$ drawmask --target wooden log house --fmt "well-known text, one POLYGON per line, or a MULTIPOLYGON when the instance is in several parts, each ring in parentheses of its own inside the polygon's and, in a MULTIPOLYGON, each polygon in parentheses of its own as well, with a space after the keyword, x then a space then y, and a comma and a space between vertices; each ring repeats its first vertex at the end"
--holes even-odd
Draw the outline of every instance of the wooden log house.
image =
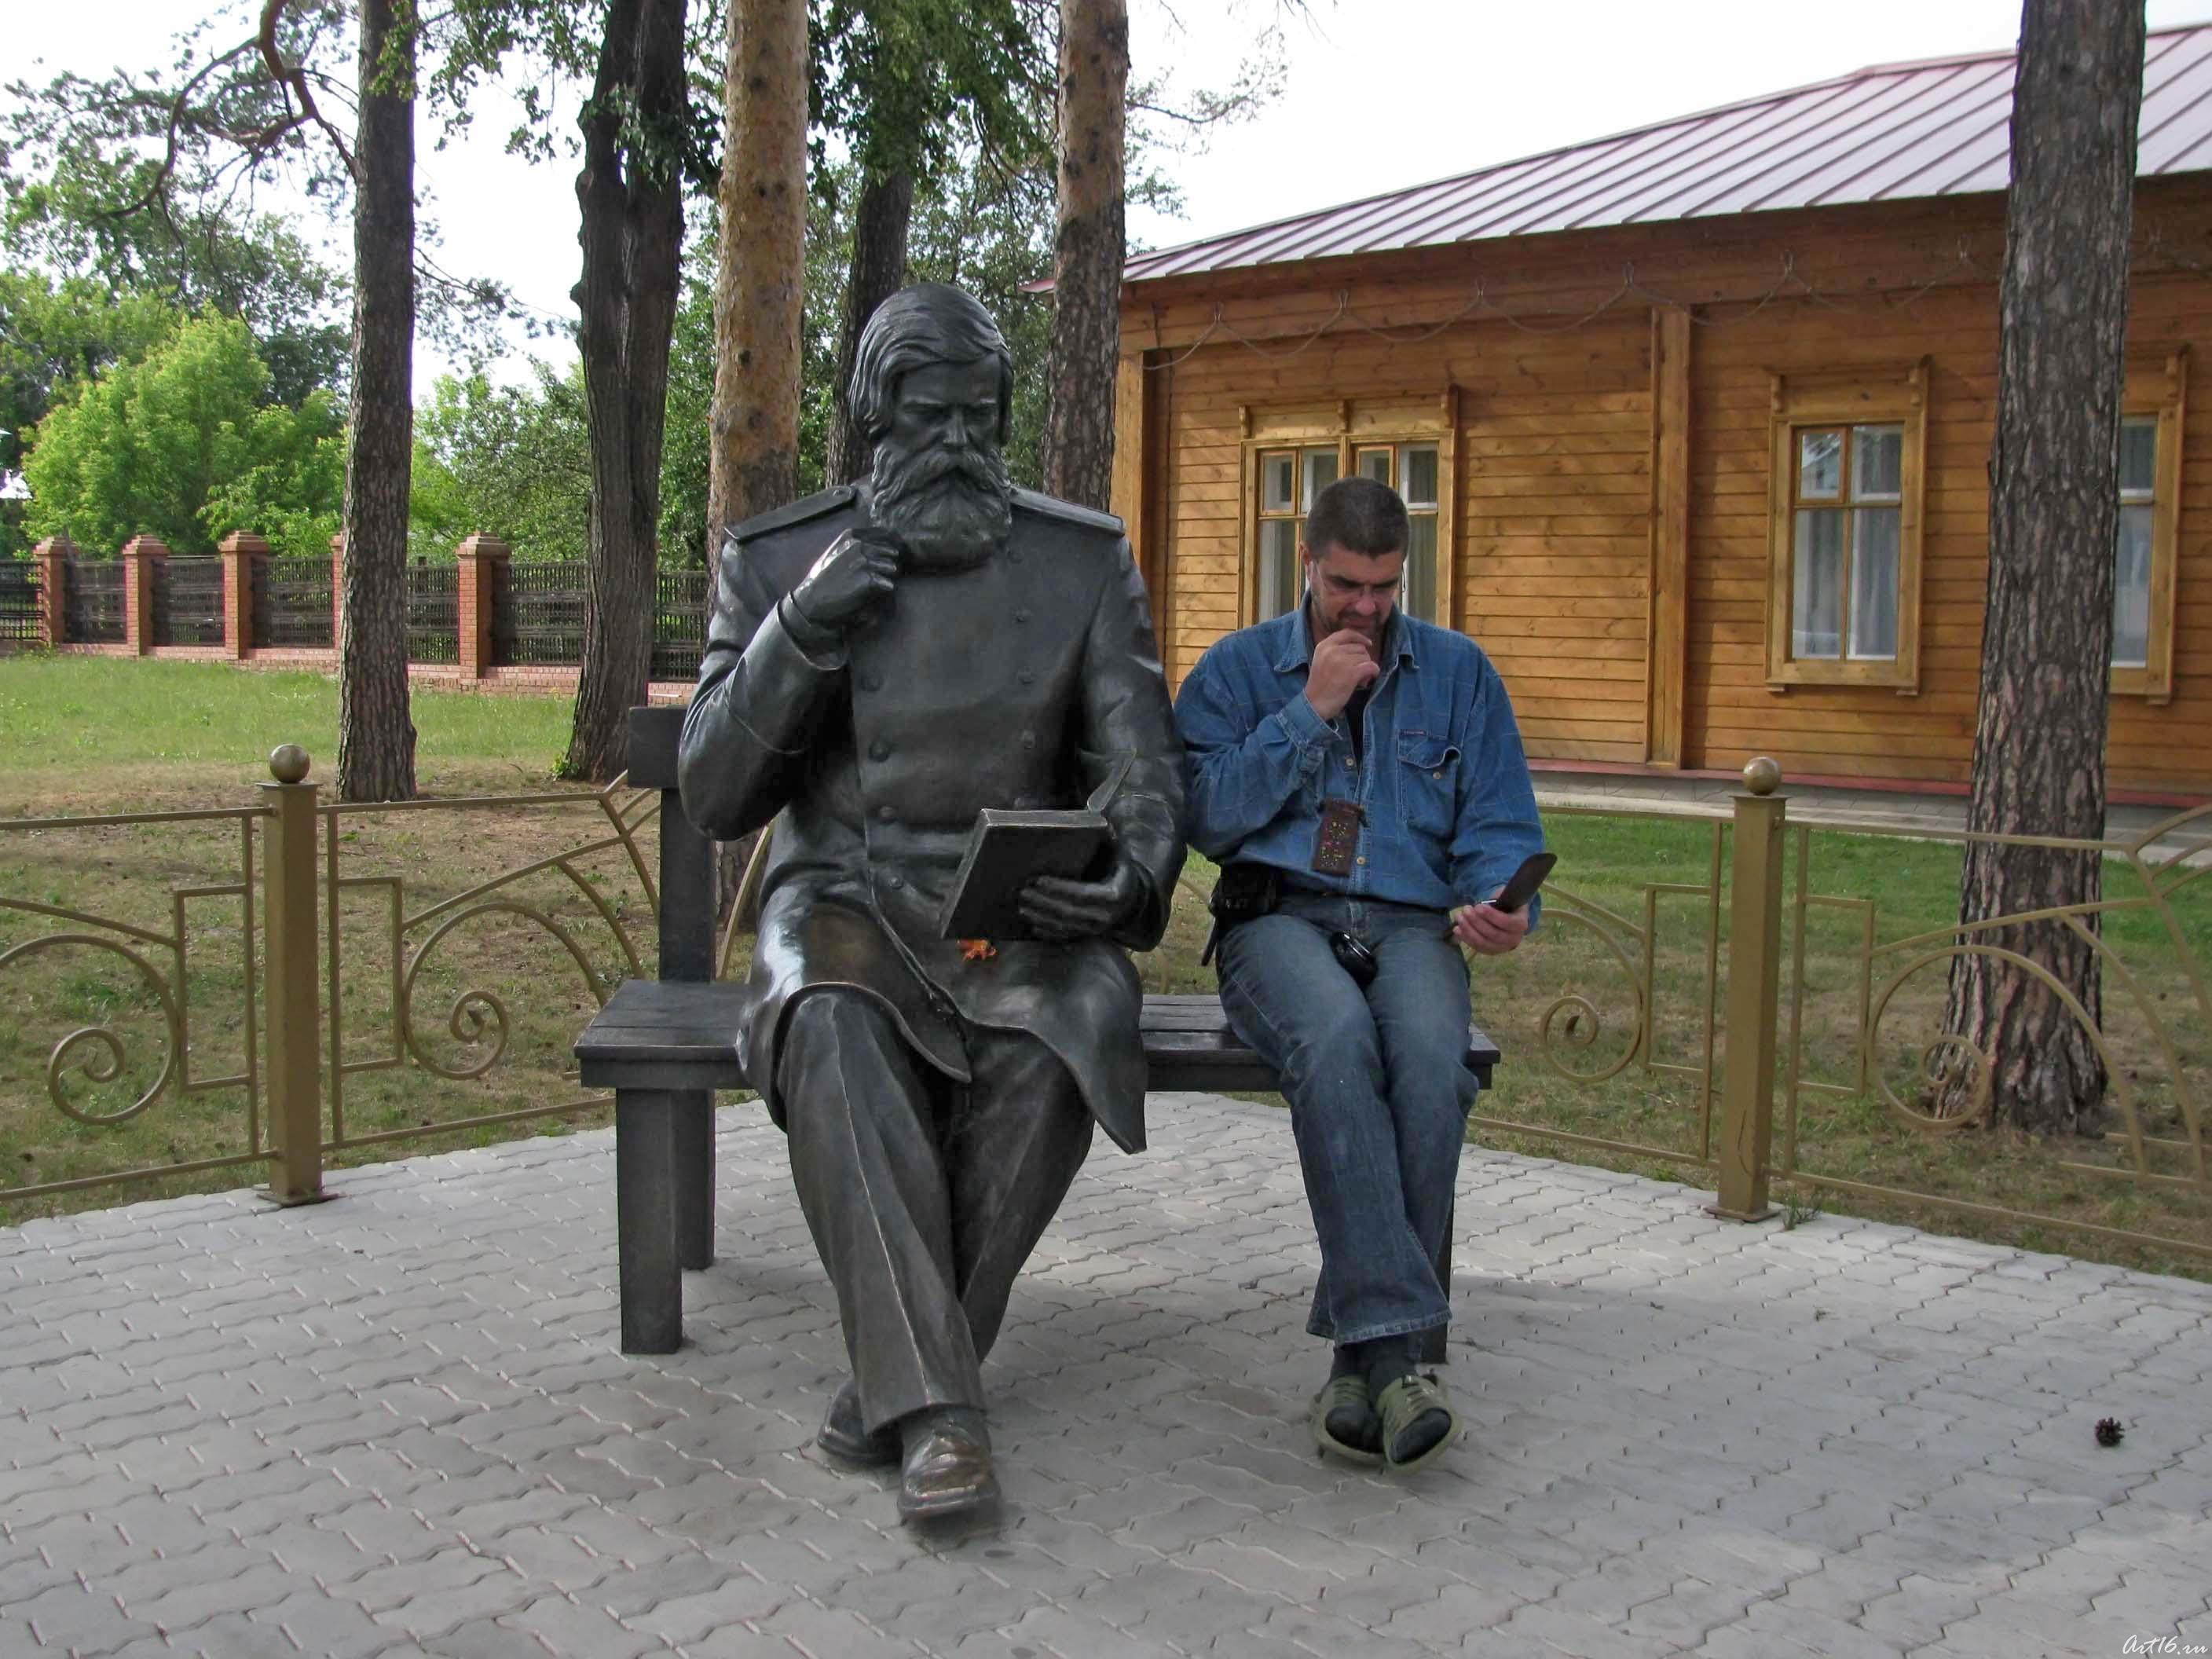
MULTIPOLYGON (((1508 681, 1533 761, 1545 769, 1731 774, 1753 753, 1773 753, 1795 780, 1958 790, 1970 776, 1984 592, 2013 57, 1999 54, 1892 65, 1129 260, 1123 286, 1115 495, 1152 588, 1169 678, 1176 684, 1216 638, 1297 602, 1295 545, 1312 491, 1353 469, 1387 479, 1406 494, 1416 520, 1405 604, 1480 641, 1508 681)), ((2212 794, 2212 397, 2190 391, 2212 362, 2212 25, 2153 33, 2145 61, 2122 459, 2109 773, 2115 799, 2193 800, 2212 794)))

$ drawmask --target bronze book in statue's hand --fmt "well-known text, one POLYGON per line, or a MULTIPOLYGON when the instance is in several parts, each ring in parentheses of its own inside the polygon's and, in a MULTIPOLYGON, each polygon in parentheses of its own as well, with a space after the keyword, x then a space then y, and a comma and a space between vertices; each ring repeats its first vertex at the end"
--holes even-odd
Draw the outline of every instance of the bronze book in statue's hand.
POLYGON ((1036 877, 1048 875, 1082 879, 1091 876, 1113 841, 1110 828, 1103 814, 1090 809, 984 809, 979 812, 964 856, 939 919, 939 937, 963 939, 1020 940, 1036 937, 1020 915, 1019 900, 1023 888, 1036 877))

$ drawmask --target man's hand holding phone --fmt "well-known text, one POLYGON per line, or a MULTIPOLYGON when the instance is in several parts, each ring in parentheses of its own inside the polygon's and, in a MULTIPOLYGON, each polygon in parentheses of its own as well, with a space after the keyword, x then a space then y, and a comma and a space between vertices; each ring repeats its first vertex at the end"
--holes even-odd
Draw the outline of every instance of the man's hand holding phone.
POLYGON ((1528 931, 1528 903, 1557 861, 1555 855, 1541 852, 1527 860, 1509 880, 1484 904, 1462 906, 1452 914, 1448 936, 1465 948, 1486 956, 1504 955, 1516 949, 1528 931))

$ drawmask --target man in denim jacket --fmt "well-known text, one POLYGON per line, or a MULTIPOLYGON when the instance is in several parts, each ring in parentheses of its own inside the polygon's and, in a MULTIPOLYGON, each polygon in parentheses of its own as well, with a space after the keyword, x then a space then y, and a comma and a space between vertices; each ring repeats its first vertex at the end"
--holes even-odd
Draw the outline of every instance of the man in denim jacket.
POLYGON ((1423 1334, 1449 1322, 1448 1292, 1433 1267, 1449 1222, 1457 1161, 1478 1083, 1464 1063, 1469 981, 1462 947, 1489 956, 1512 951, 1535 921, 1535 904, 1509 914, 1487 903, 1543 838, 1513 710, 1498 672, 1472 639, 1395 611, 1409 528, 1403 501, 1383 483, 1351 477, 1320 492, 1305 526, 1306 601, 1294 612, 1233 633, 1210 648, 1181 687, 1175 714, 1187 751, 1191 845, 1218 862, 1270 866, 1280 883, 1277 908, 1229 928, 1220 941, 1221 998, 1236 1033, 1280 1072, 1322 1260, 1308 1329, 1335 1344, 1332 1372, 1312 1413, 1320 1446, 1357 1461, 1408 1469, 1434 1459, 1457 1437, 1458 1419, 1442 1388, 1415 1368, 1423 1334))

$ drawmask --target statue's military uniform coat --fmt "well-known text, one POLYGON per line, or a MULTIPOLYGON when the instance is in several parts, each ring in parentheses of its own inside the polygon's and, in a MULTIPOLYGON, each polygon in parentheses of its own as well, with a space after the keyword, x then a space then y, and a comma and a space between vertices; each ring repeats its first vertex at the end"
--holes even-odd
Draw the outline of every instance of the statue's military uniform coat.
POLYGON ((1008 545, 980 566, 956 572, 900 574, 888 610, 848 636, 837 659, 809 657, 785 625, 781 602, 839 534, 865 520, 860 492, 846 486, 744 523, 729 534, 700 682, 683 731, 679 779, 687 813, 708 834, 732 840, 779 815, 765 879, 754 967, 755 1003, 744 1041, 747 1073, 781 1126, 777 1048, 791 1000, 810 987, 854 987, 887 1010, 910 1045, 946 1076, 967 1079, 959 1023, 1030 1032, 1066 1065, 1094 1118, 1125 1151, 1144 1146, 1140 986, 1120 945, 1149 950, 1163 933, 1182 856, 1183 767, 1142 586, 1118 520, 1024 491, 1017 493, 1008 545), (1146 902, 1112 942, 997 942, 997 955, 973 962, 937 933, 937 918, 981 808, 1076 806, 1122 755, 1135 758, 1106 811, 1121 854, 1146 876, 1146 902))

